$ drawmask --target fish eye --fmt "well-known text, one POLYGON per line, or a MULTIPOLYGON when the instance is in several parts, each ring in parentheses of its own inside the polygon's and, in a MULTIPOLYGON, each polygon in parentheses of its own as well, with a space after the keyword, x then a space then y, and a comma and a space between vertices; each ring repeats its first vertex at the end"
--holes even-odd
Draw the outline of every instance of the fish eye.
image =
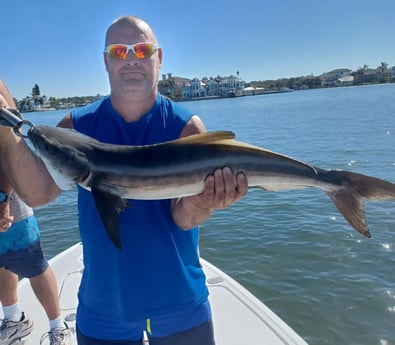
POLYGON ((57 151, 58 149, 54 146, 47 143, 43 145, 45 146, 43 147, 46 152, 52 153, 57 151))

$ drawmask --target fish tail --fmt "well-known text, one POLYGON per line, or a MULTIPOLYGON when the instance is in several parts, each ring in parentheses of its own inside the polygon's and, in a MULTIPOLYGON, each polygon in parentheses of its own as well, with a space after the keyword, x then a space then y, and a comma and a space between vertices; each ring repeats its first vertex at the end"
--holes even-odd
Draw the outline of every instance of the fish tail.
POLYGON ((390 182, 373 177, 351 172, 332 170, 332 171, 341 182, 339 189, 332 192, 326 192, 341 213, 354 229, 366 237, 370 238, 371 234, 369 230, 366 218, 364 203, 367 200, 388 200, 395 199, 395 184, 390 182))

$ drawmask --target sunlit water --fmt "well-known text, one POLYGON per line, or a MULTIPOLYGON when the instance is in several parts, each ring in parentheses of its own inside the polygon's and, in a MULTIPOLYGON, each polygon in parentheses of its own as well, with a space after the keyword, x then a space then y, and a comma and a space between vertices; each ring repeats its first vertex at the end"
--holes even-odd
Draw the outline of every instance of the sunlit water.
MULTIPOLYGON (((372 202, 367 204, 367 216, 373 236, 370 240, 363 238, 349 226, 326 195, 319 190, 309 190, 269 193, 252 189, 244 199, 229 209, 217 211, 209 221, 201 226, 201 255, 242 283, 299 333, 309 344, 382 345, 395 345, 395 202, 372 202)), ((201 116, 209 130, 232 130, 237 134, 237 138, 299 159, 323 168, 347 169, 395 181, 395 84, 372 86, 326 89, 204 101, 185 102, 184 105, 201 116)), ((51 204, 36 210, 41 228, 45 251, 50 258, 78 240, 75 190, 63 194, 51 204)), ((53 112, 24 114, 35 123, 55 125, 65 112, 53 112)))

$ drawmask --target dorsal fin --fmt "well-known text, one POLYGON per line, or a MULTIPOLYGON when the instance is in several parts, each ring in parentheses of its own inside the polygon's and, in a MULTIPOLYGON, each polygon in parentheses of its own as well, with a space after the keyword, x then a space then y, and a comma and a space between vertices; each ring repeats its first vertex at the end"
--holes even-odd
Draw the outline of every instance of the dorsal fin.
POLYGON ((197 134, 192 135, 175 140, 170 143, 175 144, 205 144, 223 141, 224 140, 232 140, 235 138, 235 134, 233 132, 229 131, 216 131, 214 132, 209 132, 197 134))
POLYGON ((211 144, 219 144, 238 147, 247 149, 258 150, 263 152, 268 155, 272 156, 276 156, 278 158, 291 160, 295 162, 311 169, 317 174, 318 173, 315 167, 306 163, 299 161, 288 156, 282 155, 272 151, 253 145, 243 142, 235 140, 235 134, 231 131, 216 131, 212 132, 209 132, 187 136, 164 144, 176 145, 181 144, 192 144, 196 145, 211 144))

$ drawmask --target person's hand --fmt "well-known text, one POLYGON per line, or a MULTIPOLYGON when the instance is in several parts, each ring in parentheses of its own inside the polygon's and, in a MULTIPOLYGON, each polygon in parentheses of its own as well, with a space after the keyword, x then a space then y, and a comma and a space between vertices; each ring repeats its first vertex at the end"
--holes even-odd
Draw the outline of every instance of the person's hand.
POLYGON ((189 202, 199 207, 213 210, 216 209, 223 209, 228 207, 243 197, 248 192, 248 185, 246 176, 242 173, 238 173, 234 174, 229 167, 224 167, 226 168, 216 170, 213 174, 208 176, 205 181, 205 186, 204 190, 201 194, 184 198, 189 202))
POLYGON ((0 232, 6 232, 12 225, 12 223, 14 219, 14 217, 10 215, 10 211, 9 202, 2 202, 4 203, 0 203, 0 232))
POLYGON ((217 170, 206 178, 204 191, 200 194, 172 200, 172 212, 173 218, 176 224, 183 229, 188 230, 206 221, 210 216, 213 210, 226 208, 242 198, 248 191, 247 177, 242 173, 233 173, 229 167, 217 170))

